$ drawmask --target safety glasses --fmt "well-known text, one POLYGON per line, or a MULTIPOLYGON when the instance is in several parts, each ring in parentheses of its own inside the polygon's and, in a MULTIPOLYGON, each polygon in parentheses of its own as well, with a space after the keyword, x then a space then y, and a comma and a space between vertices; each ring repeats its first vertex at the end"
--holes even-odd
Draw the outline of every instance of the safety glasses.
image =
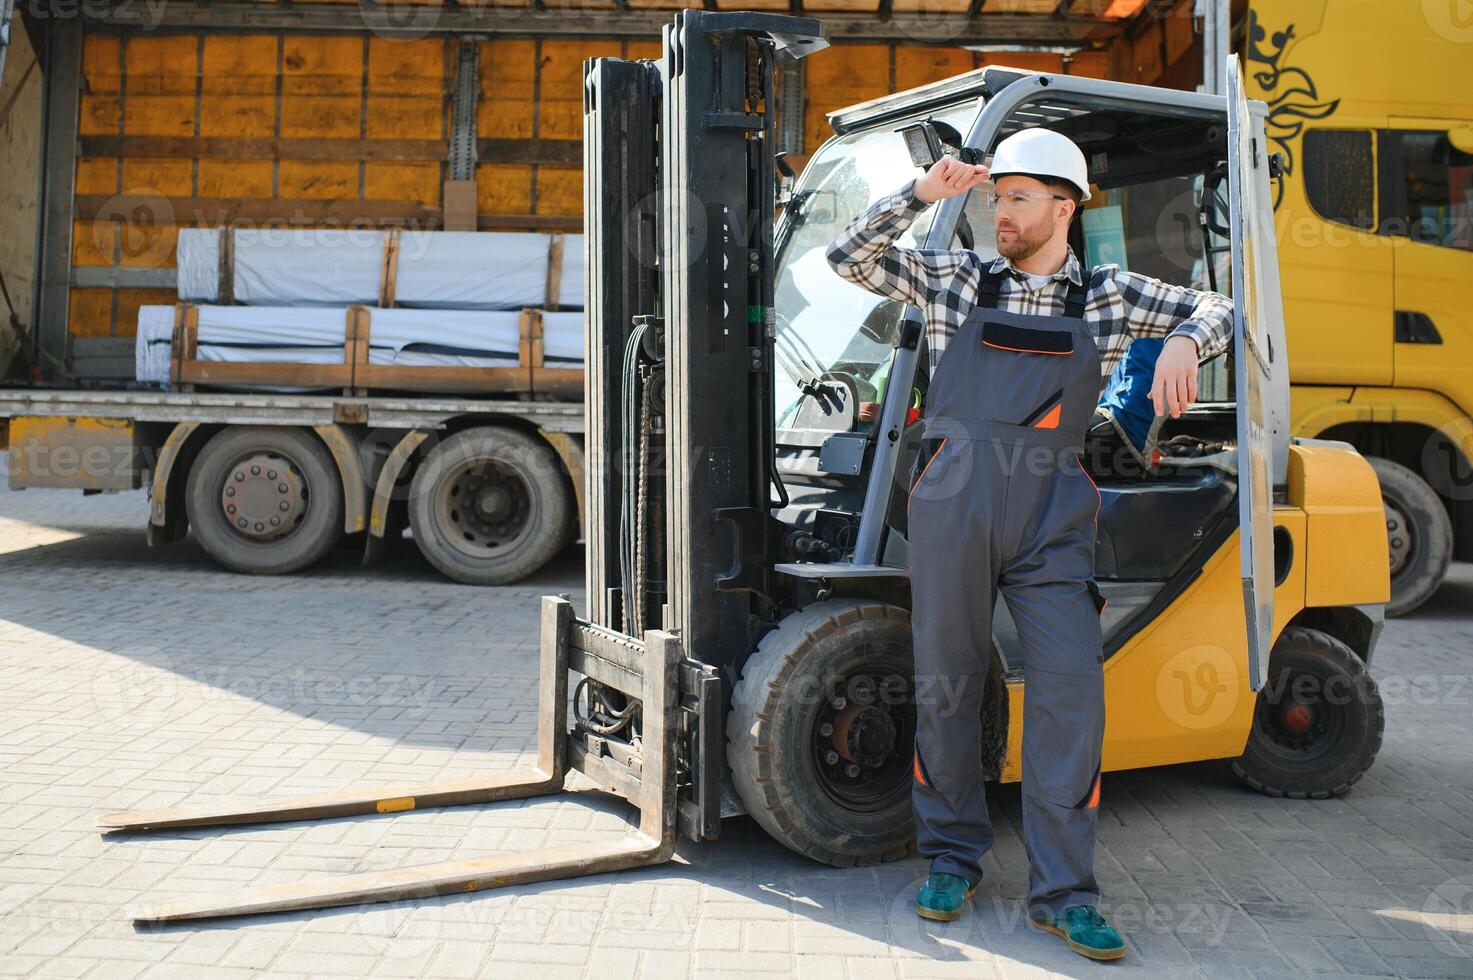
POLYGON ((1032 209, 1038 200, 1050 199, 1059 200, 1066 200, 1066 196, 1045 192, 1034 192, 1012 191, 1003 194, 991 193, 987 197, 990 207, 994 210, 1008 209, 1016 211, 1032 209))

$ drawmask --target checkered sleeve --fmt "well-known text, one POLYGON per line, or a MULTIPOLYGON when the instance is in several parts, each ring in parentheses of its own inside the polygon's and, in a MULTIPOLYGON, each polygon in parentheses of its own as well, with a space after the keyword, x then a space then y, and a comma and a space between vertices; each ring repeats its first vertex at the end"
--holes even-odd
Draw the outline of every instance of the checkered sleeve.
POLYGON ((929 205, 914 196, 912 180, 897 191, 880 199, 852 220, 827 249, 827 261, 839 276, 871 292, 917 306, 924 306, 949 286, 964 266, 968 253, 963 251, 931 250, 900 247, 893 244, 929 205))
POLYGON ((1122 304, 1127 331, 1132 337, 1162 337, 1187 336, 1195 342, 1200 360, 1204 360, 1226 349, 1232 337, 1233 308, 1231 300, 1218 293, 1169 284, 1156 279, 1116 268, 1111 277, 1122 304))

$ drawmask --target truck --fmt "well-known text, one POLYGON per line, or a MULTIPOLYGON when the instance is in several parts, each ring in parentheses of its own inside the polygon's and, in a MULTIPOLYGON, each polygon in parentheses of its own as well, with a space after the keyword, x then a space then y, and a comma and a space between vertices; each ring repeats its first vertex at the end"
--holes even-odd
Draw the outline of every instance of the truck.
POLYGON ((1268 104, 1266 138, 1286 164, 1275 198, 1285 312, 1292 363, 1291 426, 1297 435, 1349 441, 1370 459, 1383 489, 1392 590, 1388 615, 1408 614, 1435 594, 1452 560, 1473 561, 1473 313, 1465 299, 1473 274, 1473 90, 1455 82, 1473 71, 1473 29, 1454 4, 1390 4, 1366 0, 1253 0, 1238 39, 1250 94, 1268 104))
MULTIPOLYGON (((601 406, 585 434, 590 515, 584 610, 565 596, 542 597, 536 764, 448 783, 357 787, 300 797, 190 806, 169 790, 97 819, 108 839, 148 831, 342 818, 539 797, 563 791, 573 774, 639 809, 624 836, 382 871, 165 896, 130 912, 137 922, 193 920, 425 898, 658 864, 671 859, 678 839, 718 840, 725 818, 746 813, 780 844, 818 864, 845 869, 902 858, 913 849, 916 702, 940 696, 914 668, 907 506, 909 471, 926 431, 924 337, 917 311, 839 279, 824 252, 855 213, 919 173, 918 147, 984 159, 1011 132, 1046 126, 1081 142, 1102 207, 1116 207, 1124 229, 1183 191, 1208 218, 1131 253, 1144 264, 1177 244, 1222 260, 1200 266, 1234 301, 1228 390, 1165 422, 1149 471, 1125 468, 1107 430, 1092 430, 1078 456, 1100 493, 1094 581, 1101 592, 1106 710, 1102 771, 1219 759, 1252 791, 1309 802, 1349 792, 1375 761, 1386 720, 1371 664, 1389 591, 1380 490, 1372 467, 1349 444, 1291 436, 1289 379, 1271 202, 1281 162, 1266 148, 1264 103, 1247 99, 1235 63, 1226 65, 1223 96, 990 66, 844 108, 829 117, 833 133, 795 178, 779 218, 773 70, 822 49, 828 38, 822 21, 767 13, 682 10, 668 26, 660 58, 595 58, 585 67, 589 262, 587 404, 601 406), (628 257, 656 254, 656 276, 628 257)), ((1018 781, 1028 680, 1016 634, 999 627, 980 657, 977 780, 1018 781)), ((980 191, 941 203, 911 226, 906 241, 932 250, 988 241, 990 208, 980 191)), ((1007 438, 975 453, 1007 453, 1007 438)))

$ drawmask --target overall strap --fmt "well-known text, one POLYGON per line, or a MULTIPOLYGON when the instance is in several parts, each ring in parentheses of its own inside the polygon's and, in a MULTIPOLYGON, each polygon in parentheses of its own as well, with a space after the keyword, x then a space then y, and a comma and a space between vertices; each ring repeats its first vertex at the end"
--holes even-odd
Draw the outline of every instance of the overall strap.
POLYGON ((981 268, 979 274, 978 297, 976 303, 977 308, 998 309, 1001 283, 1006 271, 995 273, 986 268, 981 268))
POLYGON ((1064 316, 1073 319, 1083 319, 1088 297, 1088 285, 1091 280, 1090 269, 1082 273, 1082 284, 1076 284, 1070 280, 1065 307, 1064 316))

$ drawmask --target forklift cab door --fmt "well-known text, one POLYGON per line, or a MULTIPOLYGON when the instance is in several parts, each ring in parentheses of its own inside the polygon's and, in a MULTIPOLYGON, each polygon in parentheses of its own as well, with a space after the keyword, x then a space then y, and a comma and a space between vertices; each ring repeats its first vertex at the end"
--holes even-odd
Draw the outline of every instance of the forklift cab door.
POLYGON ((1237 411, 1241 575, 1246 616, 1249 684, 1254 691, 1263 687, 1273 638, 1274 570, 1273 546, 1274 418, 1271 401, 1276 372, 1283 373, 1282 352, 1274 350, 1273 337, 1281 335, 1282 309, 1279 295, 1268 156, 1260 119, 1254 119, 1245 96, 1238 57, 1231 55, 1227 64, 1228 136, 1231 252, 1234 305, 1233 353, 1237 411))

